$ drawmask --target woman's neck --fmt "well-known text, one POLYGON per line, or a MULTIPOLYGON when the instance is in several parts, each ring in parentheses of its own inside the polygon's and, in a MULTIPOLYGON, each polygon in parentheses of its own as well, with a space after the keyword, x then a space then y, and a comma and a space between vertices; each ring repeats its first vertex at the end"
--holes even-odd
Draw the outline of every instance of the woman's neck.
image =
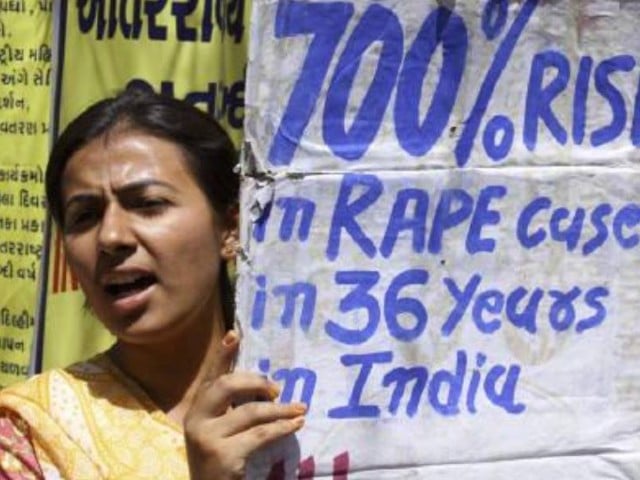
POLYGON ((171 418, 181 425, 184 417, 192 402, 199 385, 220 356, 221 342, 224 332, 219 321, 214 321, 205 325, 201 332, 190 331, 181 338, 172 338, 163 344, 139 345, 117 341, 108 353, 115 365, 138 384, 155 404, 171 418))

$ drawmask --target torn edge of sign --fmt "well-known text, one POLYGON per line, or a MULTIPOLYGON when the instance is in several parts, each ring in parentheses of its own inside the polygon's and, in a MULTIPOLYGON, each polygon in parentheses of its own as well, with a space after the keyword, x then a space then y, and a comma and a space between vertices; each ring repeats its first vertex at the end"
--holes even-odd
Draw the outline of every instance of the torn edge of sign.
POLYGON ((248 198, 244 198, 242 206, 245 207, 242 211, 247 213, 251 223, 259 222, 267 213, 274 196, 274 185, 277 175, 267 170, 259 161, 254 153, 250 141, 245 141, 242 148, 238 165, 242 183, 247 178, 251 178, 255 185, 251 191, 243 190, 243 193, 249 193, 248 198))
POLYGON ((270 205, 273 201, 275 194, 275 184, 279 181, 285 178, 304 178, 308 174, 297 172, 275 172, 268 169, 258 158, 254 152, 250 141, 245 141, 241 150, 239 162, 236 170, 240 175, 244 187, 247 187, 245 179, 251 179, 251 184, 250 188, 243 188, 242 192, 244 196, 241 201, 242 213, 247 212, 249 222, 246 223, 247 227, 264 220, 265 215, 269 214, 270 205))

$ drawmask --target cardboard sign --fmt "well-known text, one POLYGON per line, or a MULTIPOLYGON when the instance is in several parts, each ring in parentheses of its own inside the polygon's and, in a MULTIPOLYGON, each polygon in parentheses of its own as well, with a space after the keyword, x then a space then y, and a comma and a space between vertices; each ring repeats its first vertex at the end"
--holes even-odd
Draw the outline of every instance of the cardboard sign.
POLYGON ((637 56, 640 46, 632 40, 640 12, 631 2, 512 2, 342 1, 255 1, 247 90, 246 147, 242 196, 243 260, 239 263, 238 312, 244 338, 240 365, 281 383, 281 401, 305 401, 310 407, 302 432, 255 456, 248 478, 487 479, 564 479, 637 478, 640 474, 640 327, 636 321, 640 238, 639 170, 640 116, 637 56))

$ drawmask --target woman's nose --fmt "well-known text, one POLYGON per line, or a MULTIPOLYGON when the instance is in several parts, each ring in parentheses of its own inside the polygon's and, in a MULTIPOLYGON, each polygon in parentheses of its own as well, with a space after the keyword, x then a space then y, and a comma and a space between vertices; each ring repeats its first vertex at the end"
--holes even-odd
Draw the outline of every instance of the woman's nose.
POLYGON ((132 231, 127 212, 117 205, 111 204, 105 210, 99 227, 98 238, 98 244, 100 251, 107 253, 112 254, 129 250, 135 247, 135 238, 132 231))

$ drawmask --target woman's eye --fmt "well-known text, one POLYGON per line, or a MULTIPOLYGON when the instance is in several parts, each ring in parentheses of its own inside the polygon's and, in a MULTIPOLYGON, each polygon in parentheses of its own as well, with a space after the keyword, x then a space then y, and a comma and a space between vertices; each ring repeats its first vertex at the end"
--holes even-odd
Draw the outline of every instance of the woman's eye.
POLYGON ((83 229, 88 227, 97 220, 98 212, 93 209, 86 209, 68 213, 65 220, 64 225, 64 230, 70 232, 79 231, 83 229))
POLYGON ((159 198, 141 198, 134 201, 132 207, 137 210, 140 210, 144 213, 152 214, 157 213, 166 207, 168 203, 165 199, 159 198))

